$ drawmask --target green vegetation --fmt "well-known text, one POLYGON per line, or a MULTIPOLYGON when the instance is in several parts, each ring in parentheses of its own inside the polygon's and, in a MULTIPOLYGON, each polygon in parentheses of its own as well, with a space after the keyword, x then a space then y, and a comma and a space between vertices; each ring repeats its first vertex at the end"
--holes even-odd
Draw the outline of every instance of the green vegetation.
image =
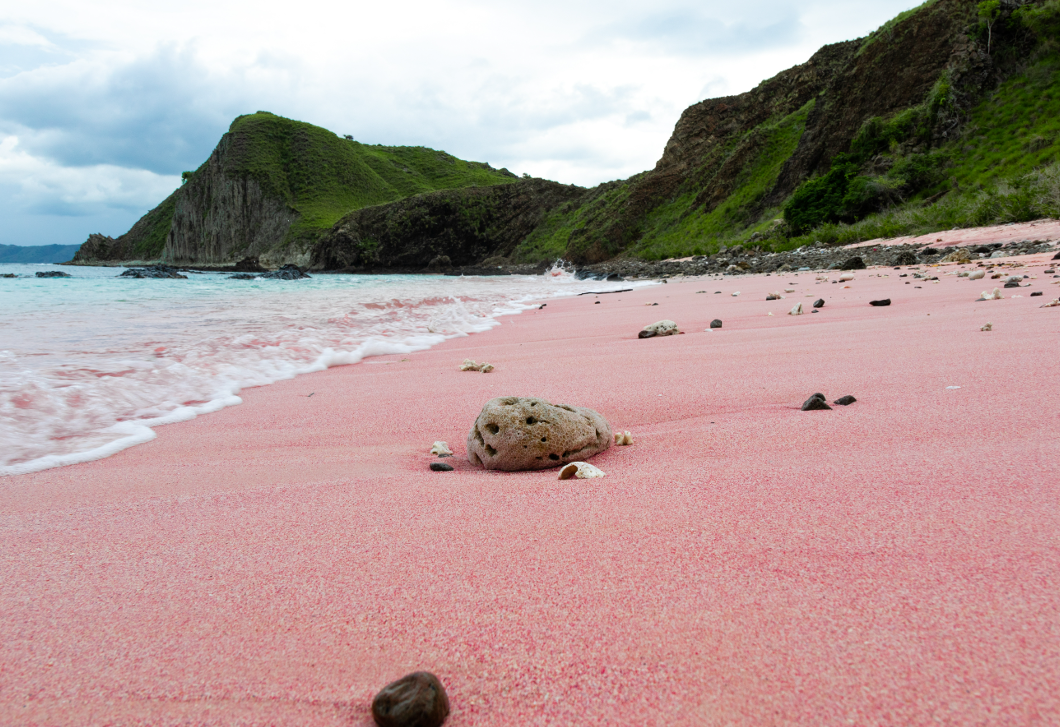
POLYGON ((509 183, 516 178, 504 170, 495 170, 485 164, 465 161, 425 147, 389 147, 365 145, 312 125, 260 111, 254 114, 238 117, 231 125, 228 152, 225 156, 225 172, 231 176, 253 178, 267 192, 282 198, 301 217, 287 234, 287 241, 304 237, 314 238, 351 211, 365 207, 395 201, 413 195, 436 190, 509 183))
POLYGON ((170 229, 176 206, 177 192, 174 192, 159 205, 145 215, 134 227, 130 234, 135 233, 134 237, 135 241, 132 248, 134 259, 143 260, 156 260, 160 258, 170 229))
POLYGON ((633 226, 621 227, 620 219, 636 177, 621 183, 612 183, 586 203, 569 203, 554 211, 516 251, 516 259, 523 261, 548 260, 563 256, 580 255, 594 247, 608 256, 621 252, 622 238, 638 240, 630 252, 637 257, 655 259, 712 252, 736 230, 748 235, 757 230, 769 228, 775 211, 759 212, 761 200, 771 190, 785 162, 794 151, 805 128, 807 117, 815 104, 812 100, 795 113, 762 124, 743 137, 732 141, 705 161, 699 173, 671 200, 657 207, 633 226), (739 162, 741 170, 734 183, 717 206, 706 211, 699 195, 712 182, 711 173, 734 161, 739 162), (745 158, 735 160, 732 155, 749 147, 752 152, 745 158))

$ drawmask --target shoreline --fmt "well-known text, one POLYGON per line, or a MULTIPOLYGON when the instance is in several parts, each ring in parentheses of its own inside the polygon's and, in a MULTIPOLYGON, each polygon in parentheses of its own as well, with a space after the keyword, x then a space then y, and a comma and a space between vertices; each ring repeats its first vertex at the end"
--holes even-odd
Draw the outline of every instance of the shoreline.
POLYGON ((1003 301, 974 302, 995 281, 948 277, 957 264, 930 268, 937 281, 897 277, 910 270, 862 269, 851 283, 819 282, 817 272, 678 280, 621 294, 553 299, 483 332, 404 356, 384 356, 241 392, 245 404, 163 429, 155 440, 102 460, 3 479, 1 547, 12 577, 0 598, 0 721, 13 724, 252 723, 369 725, 371 696, 386 682, 419 668, 437 673, 454 708, 446 725, 603 724, 920 723, 938 715, 953 724, 1060 719, 1060 635, 1055 583, 1060 576, 1060 472, 1056 345, 1060 310, 1038 307, 1060 293, 1041 255, 990 260, 999 266, 1022 265, 1031 288, 1007 289, 1003 301), (467 431, 485 400, 500 395, 529 395, 599 410, 614 428, 633 431, 635 445, 612 448, 591 460, 608 474, 594 481, 557 481, 555 471, 510 474, 476 470, 465 460, 467 431), (800 412, 799 405, 815 390, 860 401, 826 412, 800 412), (429 472, 432 441, 450 442, 455 473, 429 472), (639 328, 668 317, 686 334, 637 341, 639 328), (496 365, 489 375, 457 370, 464 357, 496 365), (821 313, 789 317, 788 309, 825 297, 821 313), (882 296, 894 299, 886 309, 867 305, 882 296), (767 303, 764 295, 779 289, 786 299, 767 303))

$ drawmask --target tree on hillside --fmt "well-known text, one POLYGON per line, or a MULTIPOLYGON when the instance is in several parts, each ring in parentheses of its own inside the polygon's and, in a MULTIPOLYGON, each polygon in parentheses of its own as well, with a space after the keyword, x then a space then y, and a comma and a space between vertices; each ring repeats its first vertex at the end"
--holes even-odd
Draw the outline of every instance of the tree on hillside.
POLYGON ((978 15, 981 24, 985 24, 988 31, 988 46, 987 51, 989 56, 991 51, 992 39, 992 27, 1000 15, 1000 0, 986 0, 978 4, 978 15))

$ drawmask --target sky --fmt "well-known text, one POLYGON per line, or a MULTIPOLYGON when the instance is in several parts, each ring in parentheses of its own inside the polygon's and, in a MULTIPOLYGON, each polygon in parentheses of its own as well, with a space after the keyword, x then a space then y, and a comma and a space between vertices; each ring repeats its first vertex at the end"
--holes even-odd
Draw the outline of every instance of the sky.
POLYGON ((93 232, 117 236, 180 185, 180 173, 200 166, 236 115, 262 110, 312 123, 367 143, 430 147, 516 172, 589 187, 654 167, 683 109, 701 100, 744 92, 785 69, 805 61, 822 45, 864 36, 900 12, 918 4, 915 0, 698 0, 399 0, 368 2, 190 0, 153 4, 142 0, 34 0, 0 8, 0 244, 80 244, 93 232))

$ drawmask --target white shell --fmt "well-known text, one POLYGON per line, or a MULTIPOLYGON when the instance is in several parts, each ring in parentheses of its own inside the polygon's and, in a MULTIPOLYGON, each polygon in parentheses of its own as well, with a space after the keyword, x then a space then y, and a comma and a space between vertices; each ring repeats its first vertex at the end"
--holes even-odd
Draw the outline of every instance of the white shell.
POLYGON ((560 471, 558 479, 565 480, 573 478, 582 479, 591 479, 604 477, 605 473, 598 468, 590 464, 583 462, 572 462, 563 467, 560 471))
POLYGON ((1003 298, 1003 294, 999 288, 994 288, 993 291, 984 291, 981 295, 982 300, 999 300, 1003 298))
POLYGON ((855 275, 852 273, 844 273, 838 277, 839 282, 846 282, 855 280, 855 275))
POLYGON ((985 277, 985 271, 981 270, 977 270, 969 273, 968 276, 970 280, 976 280, 981 279, 985 277))
POLYGON ((451 456, 453 453, 448 446, 446 442, 442 441, 435 441, 431 450, 431 455, 442 456, 451 456))
POLYGON ((631 433, 628 431, 623 432, 619 431, 614 434, 615 445, 620 446, 627 446, 633 444, 633 439, 631 433))
POLYGON ((733 293, 732 292, 732 297, 738 297, 740 294, 740 292, 738 291, 733 293))
POLYGON ((803 315, 803 304, 800 302, 795 305, 789 312, 789 315, 803 315))
POLYGON ((1060 298, 1057 298, 1048 303, 1041 306, 1043 308, 1052 307, 1056 307, 1060 306, 1060 298))
POLYGON ((989 322, 987 323, 981 327, 981 331, 987 332, 988 331, 992 331, 992 323, 989 322))

